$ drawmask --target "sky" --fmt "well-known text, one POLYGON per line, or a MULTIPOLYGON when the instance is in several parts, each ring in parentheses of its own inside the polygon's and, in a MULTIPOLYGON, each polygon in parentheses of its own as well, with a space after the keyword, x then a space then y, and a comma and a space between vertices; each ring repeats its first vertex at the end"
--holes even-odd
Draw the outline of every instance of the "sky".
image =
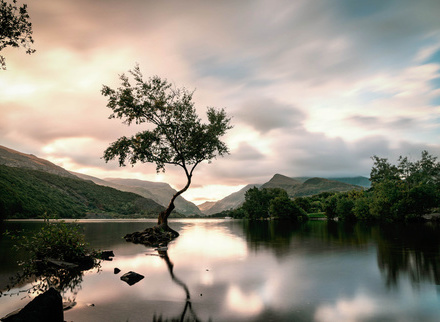
POLYGON ((67 169, 101 178, 118 177, 166 182, 178 190, 186 184, 182 168, 168 166, 165 173, 156 174, 154 164, 119 167, 117 161, 107 163, 101 158, 107 146, 121 136, 130 136, 141 130, 140 126, 127 126, 117 119, 108 119, 111 112, 101 91, 103 85, 118 87, 120 75, 139 65, 145 78, 157 75, 180 87, 195 90, 193 98, 200 116, 204 119, 207 107, 225 108, 234 127, 223 138, 230 148, 230 154, 199 165, 195 171, 191 188, 182 196, 197 204, 210 200, 218 200, 248 184, 265 183, 276 173, 291 177, 298 176, 336 177, 341 176, 369 176, 375 155, 389 159, 393 164, 401 154, 417 161, 423 150, 440 157, 440 0, 372 0, 368 1, 332 0, 177 1, 119 0, 27 0, 32 23, 35 53, 27 56, 24 49, 8 48, 0 52, 6 59, 7 71, 0 70, 0 145, 43 158, 67 169))

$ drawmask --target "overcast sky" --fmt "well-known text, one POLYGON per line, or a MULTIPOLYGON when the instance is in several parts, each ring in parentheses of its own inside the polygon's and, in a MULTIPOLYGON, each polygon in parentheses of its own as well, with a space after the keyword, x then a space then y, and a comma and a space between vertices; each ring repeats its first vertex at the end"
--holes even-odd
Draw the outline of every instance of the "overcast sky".
POLYGON ((204 116, 207 106, 225 108, 235 126, 224 139, 230 147, 230 155, 199 166, 195 172, 193 184, 183 197, 198 204, 205 200, 217 200, 249 183, 265 183, 276 173, 288 176, 369 176, 373 154, 395 162, 400 154, 417 160, 424 149, 436 156, 440 156, 440 0, 376 0, 364 1, 342 0, 193 1, 101 0, 40 0, 28 2, 37 53, 28 56, 23 49, 8 49, 1 52, 6 58, 7 71, 0 71, 0 144, 22 152, 35 154, 67 169, 99 177, 125 177, 167 182, 179 189, 185 184, 183 171, 169 166, 165 174, 156 175, 154 165, 119 168, 116 161, 106 164, 101 158, 105 148, 119 137, 136 133, 139 129, 108 118, 111 112, 106 106, 106 98, 99 93, 103 85, 118 86, 118 75, 126 72, 138 63, 145 77, 159 75, 178 86, 196 90, 194 97, 199 114, 204 116))

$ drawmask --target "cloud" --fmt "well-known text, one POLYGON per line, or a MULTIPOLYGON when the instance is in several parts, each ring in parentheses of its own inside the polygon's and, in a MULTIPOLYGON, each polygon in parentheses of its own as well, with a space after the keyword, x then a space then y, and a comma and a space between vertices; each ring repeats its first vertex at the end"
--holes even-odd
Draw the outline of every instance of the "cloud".
POLYGON ((293 130, 301 126, 305 117, 304 113, 292 106, 286 104, 282 104, 272 99, 264 98, 259 99, 253 99, 246 102, 236 111, 234 113, 234 117, 239 121, 250 126, 258 132, 265 134, 273 130, 286 128, 293 129, 293 130))
MULTIPOLYGON (((105 99, 100 93, 102 85, 119 86, 118 74, 126 72, 138 62, 145 76, 159 75, 180 86, 196 90, 194 99, 199 112, 204 114, 205 106, 225 107, 235 126, 225 137, 232 154, 199 166, 194 177, 194 186, 228 185, 236 188, 244 184, 266 182, 275 172, 291 175, 369 175, 372 155, 394 158, 411 152, 418 156, 422 149, 439 152, 438 136, 440 132, 438 97, 440 24, 437 13, 440 9, 440 3, 428 0, 376 1, 363 2, 346 0, 326 1, 249 0, 239 1, 133 1, 100 0, 94 1, 40 0, 37 5, 28 4, 33 25, 36 53, 30 56, 16 49, 5 52, 9 70, 0 73, 0 144, 25 152, 49 157, 70 167, 105 176, 128 176, 157 179, 153 165, 118 168, 117 163, 101 164, 102 151, 120 136, 135 134, 141 127, 126 127, 118 120, 109 120, 105 99)), ((181 184, 182 175, 177 168, 170 167, 162 178, 176 187, 181 184)))

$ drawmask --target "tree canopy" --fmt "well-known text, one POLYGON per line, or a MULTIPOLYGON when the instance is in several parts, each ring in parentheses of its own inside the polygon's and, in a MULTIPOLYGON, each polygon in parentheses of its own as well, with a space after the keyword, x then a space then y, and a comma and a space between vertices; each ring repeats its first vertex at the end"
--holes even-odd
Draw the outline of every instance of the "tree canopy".
POLYGON ((138 162, 156 164, 156 172, 164 171, 167 164, 181 167, 184 171, 187 178, 187 183, 184 188, 176 193, 173 197, 165 214, 159 217, 159 224, 163 224, 169 214, 174 208, 174 200, 190 186, 194 169, 203 161, 211 161, 218 155, 223 156, 229 152, 227 146, 220 138, 231 128, 230 119, 226 114, 225 110, 208 107, 207 112, 208 123, 203 123, 198 115, 193 100, 193 93, 184 88, 177 88, 166 80, 155 75, 145 81, 138 65, 134 69, 129 71, 130 77, 124 74, 120 75, 121 86, 116 90, 104 85, 101 93, 108 98, 108 106, 113 112, 109 118, 118 118, 128 125, 133 124, 149 123, 149 128, 130 137, 123 136, 109 146, 104 153, 105 162, 117 158, 120 166, 124 166, 127 162, 132 165, 138 162))
MULTIPOLYGON (((30 48, 34 42, 32 35, 32 23, 29 21, 30 17, 27 11, 27 6, 25 3, 19 8, 16 0, 13 0, 11 4, 4 0, 0 0, 0 51, 8 47, 25 47, 27 55, 35 52, 35 49, 30 48)), ((6 69, 6 62, 4 56, 0 55, 0 65, 2 69, 6 69)))

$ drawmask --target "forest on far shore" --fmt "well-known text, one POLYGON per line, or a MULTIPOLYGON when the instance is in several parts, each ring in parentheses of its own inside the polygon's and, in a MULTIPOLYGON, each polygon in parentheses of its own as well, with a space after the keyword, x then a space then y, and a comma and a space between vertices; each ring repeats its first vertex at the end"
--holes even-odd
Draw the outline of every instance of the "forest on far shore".
POLYGON ((244 204, 237 209, 226 211, 212 217, 229 216, 235 218, 257 219, 274 218, 302 221, 319 214, 323 215, 331 220, 336 219, 344 221, 384 221, 388 222, 409 221, 416 221, 421 220, 423 215, 438 212, 440 207, 440 164, 434 156, 430 155, 427 151, 422 151, 420 160, 412 161, 407 157, 399 157, 397 164, 391 164, 388 159, 372 156, 374 163, 370 175, 371 187, 367 190, 354 190, 346 192, 336 193, 325 192, 313 196, 290 199, 282 189, 277 188, 273 189, 269 188, 260 189, 254 188, 247 191, 244 204))

